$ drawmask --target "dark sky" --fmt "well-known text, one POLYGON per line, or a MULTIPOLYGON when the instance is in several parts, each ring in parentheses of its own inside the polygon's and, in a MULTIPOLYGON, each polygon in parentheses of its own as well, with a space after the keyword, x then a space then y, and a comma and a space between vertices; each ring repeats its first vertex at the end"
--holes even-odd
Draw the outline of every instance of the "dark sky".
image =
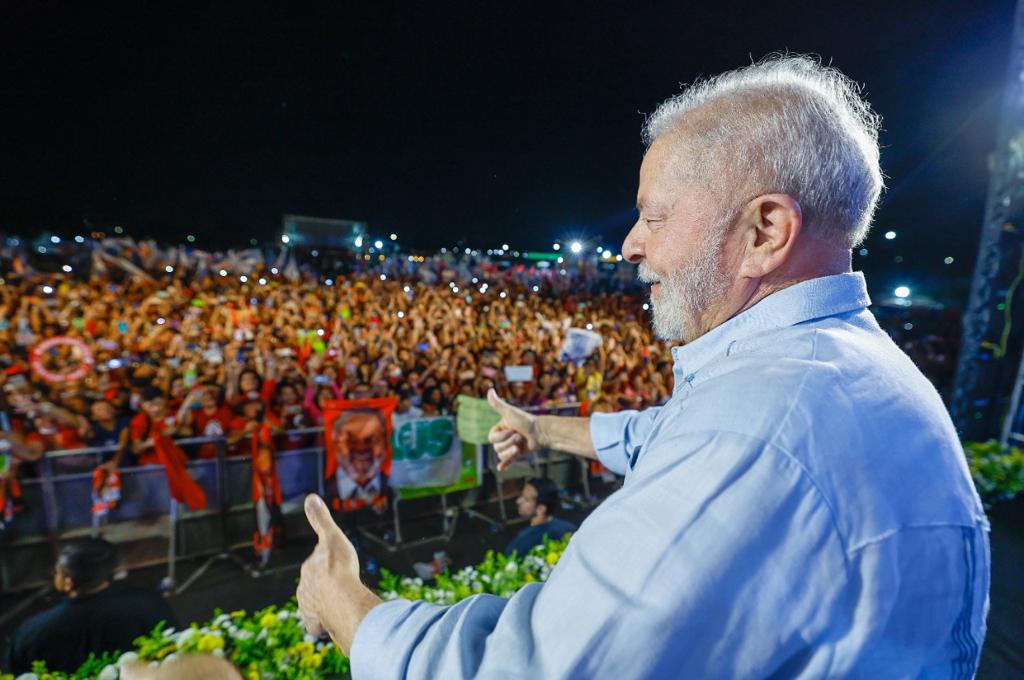
POLYGON ((817 53, 866 86, 867 96, 885 120, 883 163, 890 187, 879 214, 870 257, 905 256, 905 266, 941 272, 946 254, 958 257, 951 270, 970 271, 979 230, 1012 26, 1013 1, 835 2, 692 2, 553 5, 493 2, 445 3, 338 2, 317 11, 282 2, 271 8, 258 3, 63 3, 34 0, 0 4, 0 117, 0 229, 28 234, 47 228, 70 234, 86 219, 100 228, 122 223, 129 233, 176 241, 193 231, 200 245, 215 246, 276 237, 282 212, 366 220, 376 232, 397 231, 411 246, 438 247, 464 237, 473 246, 548 247, 553 237, 577 233, 619 244, 632 217, 643 115, 687 81, 746 63, 776 49, 817 53), (882 242, 881 233, 891 227, 901 234, 895 242, 882 242))

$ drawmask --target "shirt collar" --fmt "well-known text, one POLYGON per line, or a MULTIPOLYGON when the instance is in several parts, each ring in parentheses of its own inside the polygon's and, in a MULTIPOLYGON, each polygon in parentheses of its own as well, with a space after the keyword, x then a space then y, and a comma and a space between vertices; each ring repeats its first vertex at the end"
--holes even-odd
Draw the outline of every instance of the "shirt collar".
POLYGON ((871 303, 862 272, 850 272, 807 280, 766 296, 752 307, 733 317, 690 343, 672 348, 673 368, 676 389, 693 378, 693 374, 715 357, 725 355, 733 342, 743 339, 763 330, 793 326, 810 320, 828 317, 868 307, 871 303))

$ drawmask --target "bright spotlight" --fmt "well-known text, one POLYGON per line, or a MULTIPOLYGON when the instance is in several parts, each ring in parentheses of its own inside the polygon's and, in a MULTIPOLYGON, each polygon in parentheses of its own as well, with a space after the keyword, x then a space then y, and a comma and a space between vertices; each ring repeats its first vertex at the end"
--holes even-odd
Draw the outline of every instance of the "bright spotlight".
POLYGON ((559 251, 561 246, 560 245, 559 243, 554 243, 552 247, 554 251, 559 251))
POLYGON ((361 236, 357 236, 354 241, 354 246, 357 248, 361 248, 363 245, 363 239, 361 236))
POLYGON ((896 232, 891 230, 885 233, 884 236, 886 240, 892 240, 896 238, 896 232))
POLYGON ((396 241, 398 237, 396 233, 391 233, 390 236, 390 240, 395 241, 396 241))
POLYGON ((907 298, 911 293, 910 287, 904 286, 898 286, 894 291, 894 295, 898 298, 907 298))
POLYGON ((573 254, 579 254, 582 250, 582 244, 578 241, 573 241, 570 245, 570 249, 573 254))
POLYGON ((384 243, 380 240, 376 240, 374 243, 375 248, 379 249, 383 247, 384 243))
POLYGON ((290 242, 290 238, 288 234, 283 234, 281 237, 281 241, 283 244, 287 244, 290 242))
POLYGON ((62 270, 66 273, 68 273, 72 272, 72 267, 66 264, 62 266, 62 270))

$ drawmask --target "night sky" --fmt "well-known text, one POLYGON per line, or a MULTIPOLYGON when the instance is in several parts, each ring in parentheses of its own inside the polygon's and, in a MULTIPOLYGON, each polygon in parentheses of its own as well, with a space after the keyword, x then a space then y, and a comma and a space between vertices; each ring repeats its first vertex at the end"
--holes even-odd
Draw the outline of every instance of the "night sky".
POLYGON ((973 265, 1009 52, 1014 1, 884 3, 763 2, 746 6, 725 2, 622 3, 524 6, 520 3, 335 3, 317 12, 281 2, 272 8, 258 4, 57 3, 4 1, 0 14, 0 72, 4 95, 0 113, 0 230, 28 235, 51 229, 61 234, 122 224, 129 234, 179 243, 186 232, 198 235, 197 246, 220 247, 276 238, 282 213, 366 220, 375 233, 397 232, 406 245, 431 249, 463 239, 474 247, 548 248, 553 238, 577 234, 618 246, 632 219, 643 115, 695 77, 736 67, 776 50, 817 53, 860 82, 884 120, 883 169, 890 179, 863 268, 908 268, 916 275, 969 272, 973 265), (889 228, 900 235, 890 243, 880 237, 889 228))

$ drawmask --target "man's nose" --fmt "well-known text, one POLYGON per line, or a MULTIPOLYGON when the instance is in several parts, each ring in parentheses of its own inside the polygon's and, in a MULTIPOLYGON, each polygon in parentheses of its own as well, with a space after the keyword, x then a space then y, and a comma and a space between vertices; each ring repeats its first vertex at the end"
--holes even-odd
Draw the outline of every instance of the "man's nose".
POLYGON ((622 251, 623 257, 628 261, 634 264, 638 264, 645 259, 645 254, 644 241, 641 235, 641 229, 640 220, 636 221, 623 242, 622 251))

